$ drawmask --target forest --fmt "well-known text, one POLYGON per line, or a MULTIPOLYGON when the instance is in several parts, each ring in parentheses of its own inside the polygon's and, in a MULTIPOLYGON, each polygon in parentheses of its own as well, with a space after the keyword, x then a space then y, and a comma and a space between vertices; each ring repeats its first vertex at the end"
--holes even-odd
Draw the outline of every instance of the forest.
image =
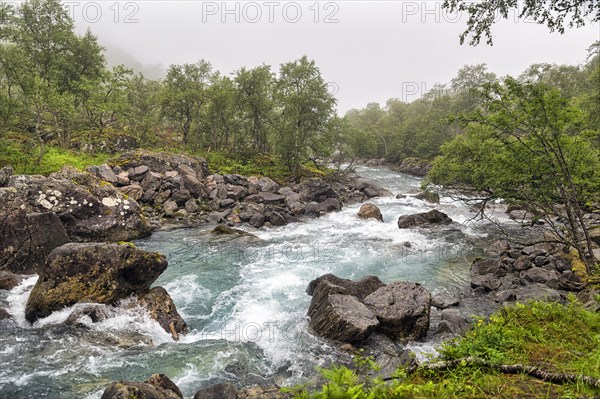
MULTIPOLYGON (((345 160, 381 158, 397 164, 409 156, 429 160, 440 154, 442 146, 463 131, 456 116, 472 113, 483 103, 478 88, 503 80, 482 64, 463 66, 449 83, 438 84, 411 103, 393 97, 384 104, 370 103, 362 109, 352 109, 342 116, 335 114, 336 99, 329 91, 316 63, 305 56, 277 67, 267 65, 224 72, 214 70, 209 61, 201 59, 194 64, 170 65, 163 80, 150 80, 123 65, 108 69, 102 48, 91 30, 79 37, 74 30, 74 24, 58 0, 32 0, 17 8, 4 4, 2 12, 4 22, 0 30, 0 165, 10 164, 20 172, 48 173, 62 166, 61 161, 77 162, 79 157, 101 161, 103 156, 133 147, 158 148, 204 155, 220 161, 228 160, 242 170, 258 158, 279 165, 291 175, 296 175, 307 162, 314 166, 325 164, 332 156, 345 160)), ((550 86, 560 91, 561 96, 581 113, 581 131, 596 131, 600 128, 598 82, 600 78, 599 42, 589 46, 587 62, 583 65, 533 64, 514 79, 518 82, 550 86)))

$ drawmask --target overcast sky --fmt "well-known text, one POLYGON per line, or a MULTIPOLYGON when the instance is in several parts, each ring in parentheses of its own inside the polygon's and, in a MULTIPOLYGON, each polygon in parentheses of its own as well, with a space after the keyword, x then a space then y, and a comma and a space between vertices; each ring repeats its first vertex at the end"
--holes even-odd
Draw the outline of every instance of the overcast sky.
POLYGON ((551 33, 544 27, 528 21, 502 21, 493 26, 494 46, 481 45, 474 47, 459 44, 459 34, 466 28, 467 15, 451 15, 440 9, 441 1, 340 1, 334 2, 296 1, 217 2, 205 1, 108 1, 90 2, 66 1, 75 20, 78 31, 83 32, 88 27, 98 36, 100 43, 109 49, 109 58, 147 65, 189 63, 204 59, 212 63, 213 67, 223 73, 229 73, 243 66, 252 67, 266 62, 277 70, 279 64, 306 55, 315 61, 338 99, 338 111, 342 114, 349 109, 363 107, 369 102, 384 103, 389 97, 412 101, 436 83, 447 83, 464 64, 486 63, 489 69, 499 75, 517 75, 531 64, 540 62, 578 64, 585 62, 587 47, 600 37, 600 26, 589 24, 585 28, 568 30, 566 34, 551 33))

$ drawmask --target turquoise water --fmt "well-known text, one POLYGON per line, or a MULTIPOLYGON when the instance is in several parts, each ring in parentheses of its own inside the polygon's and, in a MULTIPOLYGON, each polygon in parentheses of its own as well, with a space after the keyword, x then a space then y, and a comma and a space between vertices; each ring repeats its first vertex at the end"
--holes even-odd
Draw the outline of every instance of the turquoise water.
MULTIPOLYGON (((62 323, 73 308, 57 312, 30 327, 21 316, 35 277, 10 292, 0 294, 0 301, 6 303, 17 322, 0 321, 0 398, 99 398, 106 385, 114 379, 141 380, 156 372, 164 373, 176 382, 188 398, 202 386, 225 379, 245 383, 257 382, 269 376, 282 385, 305 381, 318 365, 325 365, 337 358, 333 347, 308 333, 305 315, 310 299, 304 290, 311 280, 327 272, 351 279, 374 273, 386 282, 402 279, 419 282, 432 290, 442 287, 456 291, 466 287, 470 262, 497 233, 491 223, 483 221, 466 222, 475 215, 465 207, 446 198, 436 208, 448 214, 456 223, 434 229, 398 230, 397 216, 434 209, 432 205, 411 197, 400 199, 385 197, 370 201, 380 206, 385 223, 361 220, 356 216, 360 203, 317 219, 259 231, 244 227, 259 238, 228 241, 217 240, 209 234, 209 228, 162 231, 136 243, 140 248, 165 253, 170 266, 155 284, 167 289, 190 328, 191 333, 177 343, 141 310, 121 307, 115 317, 98 324, 89 323, 88 328, 66 326, 62 323)), ((421 180, 384 169, 362 167, 357 171, 360 175, 383 186, 395 194, 417 192, 421 180)), ((504 224, 511 224, 499 208, 495 216, 504 224)))

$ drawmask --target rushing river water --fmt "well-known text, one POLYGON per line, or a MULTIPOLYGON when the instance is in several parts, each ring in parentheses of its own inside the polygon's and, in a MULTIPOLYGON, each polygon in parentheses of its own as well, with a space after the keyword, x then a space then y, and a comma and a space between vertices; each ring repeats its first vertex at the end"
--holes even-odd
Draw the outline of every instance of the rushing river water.
MULTIPOLYGON (((0 301, 5 304, 15 320, 0 320, 0 398, 59 398, 64 399, 99 398, 109 381, 122 379, 142 381, 154 372, 164 373, 178 384, 186 397, 192 397, 198 389, 210 383, 244 376, 244 382, 257 383, 265 376, 274 376, 276 382, 286 384, 299 383, 312 374, 315 367, 336 360, 335 350, 326 343, 308 333, 305 315, 311 298, 304 291, 311 280, 327 272, 351 279, 374 273, 386 283, 401 279, 420 282, 432 291, 442 287, 455 292, 466 288, 470 262, 497 233, 492 223, 485 221, 468 221, 475 215, 468 208, 447 198, 434 207, 449 215, 456 223, 434 229, 397 229, 397 216, 430 210, 435 206, 410 197, 398 199, 391 197, 373 199, 384 215, 384 223, 362 220, 356 216, 360 204, 347 206, 341 211, 316 219, 275 228, 252 231, 260 240, 215 241, 208 227, 157 232, 147 239, 137 241, 136 245, 146 250, 159 251, 167 256, 169 267, 155 283, 167 289, 190 328, 191 333, 177 343, 144 313, 136 309, 120 309, 117 316, 96 324, 90 322, 87 328, 68 326, 63 323, 73 308, 55 313, 31 326, 23 318, 24 307, 36 277, 9 292, 0 291, 0 301)), ((357 173, 395 193, 415 194, 421 180, 380 168, 360 167, 357 173)), ((495 215, 503 224, 512 225, 500 209, 495 215)), ((414 344, 414 350, 428 350, 428 343, 414 344)))

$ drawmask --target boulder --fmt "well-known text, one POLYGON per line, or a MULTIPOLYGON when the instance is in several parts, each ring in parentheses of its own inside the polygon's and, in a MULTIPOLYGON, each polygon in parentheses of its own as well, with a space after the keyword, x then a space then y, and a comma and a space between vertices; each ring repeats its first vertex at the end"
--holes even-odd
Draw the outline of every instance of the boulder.
POLYGON ((233 206, 235 204, 235 200, 227 198, 225 199, 220 201, 219 203, 219 207, 222 208, 229 208, 233 206))
POLYGON ((438 289, 432 296, 431 304, 438 309, 442 310, 459 304, 459 299, 454 295, 445 289, 438 289))
POLYGON ((231 185, 227 187, 227 198, 230 198, 235 200, 238 201, 245 197, 247 193, 244 187, 240 186, 231 185))
POLYGON ((430 169, 431 165, 427 161, 414 157, 406 157, 402 162, 396 169, 397 171, 419 177, 424 177, 430 169))
POLYGON ((105 181, 112 184, 117 184, 118 180, 117 175, 113 171, 108 165, 105 164, 100 166, 91 166, 87 168, 87 171, 92 174, 99 178, 100 180, 105 181))
POLYGON ((322 179, 318 178, 311 178, 305 180, 298 185, 297 191, 300 195, 301 201, 306 202, 310 202, 314 201, 318 203, 323 201, 329 198, 337 198, 339 197, 337 193, 329 184, 325 183, 322 179))
POLYGON ((359 348, 364 351, 361 355, 363 357, 372 357, 380 368, 378 376, 384 377, 389 377, 396 373, 399 367, 408 367, 418 365, 415 356, 409 349, 405 349, 402 344, 383 334, 375 332, 362 342, 358 344, 359 348))
POLYGON ((255 213, 251 218, 249 222, 248 223, 252 226, 256 228, 259 228, 263 226, 266 221, 266 217, 262 214, 258 213, 255 213))
POLYGON ((328 198, 318 204, 319 211, 322 212, 326 213, 334 211, 338 211, 341 210, 342 206, 338 199, 336 198, 328 198))
POLYGON ((0 270, 0 290, 10 290, 14 288, 20 284, 25 278, 25 276, 15 274, 4 270, 0 270))
POLYGON ((370 203, 366 203, 362 205, 361 206, 357 215, 361 218, 367 219, 372 218, 377 220, 381 222, 383 222, 383 217, 380 210, 376 205, 370 203))
POLYGON ((6 166, 1 169, 0 170, 0 188, 5 187, 8 183, 13 173, 13 169, 11 165, 7 166, 6 166))
POLYGON ((123 194, 126 198, 130 198, 136 201, 140 200, 144 192, 144 190, 140 185, 136 184, 126 186, 122 187, 119 188, 123 194))
POLYGON ((304 214, 305 210, 305 205, 299 202, 293 202, 289 204, 289 208, 290 212, 294 215, 300 215, 304 214))
POLYGON ((588 235, 591 241, 593 241, 596 245, 600 245, 600 226, 595 226, 594 228, 590 229, 589 228, 588 235))
POLYGON ((430 318, 431 295, 428 290, 416 283, 399 281, 380 288, 365 298, 363 302, 377 317, 379 324, 378 330, 391 337, 398 340, 412 340, 419 339, 425 336, 429 328, 430 318))
POLYGON ((312 201, 314 202, 310 202, 305 205, 304 214, 307 216, 316 217, 320 215, 319 207, 319 203, 312 201))
POLYGON ((435 204, 439 204, 440 200, 440 196, 437 193, 429 191, 423 191, 415 195, 415 198, 431 203, 435 204))
POLYGON ((267 177, 261 177, 256 183, 259 187, 261 192, 266 192, 275 193, 280 189, 280 185, 271 179, 267 177))
POLYGON ((128 169, 128 176, 130 180, 137 181, 141 181, 149 170, 148 166, 142 165, 128 169))
POLYGON ((66 231, 58 216, 53 213, 34 213, 26 214, 25 210, 18 209, 0 214, 0 270, 6 270, 14 273, 25 274, 34 274, 40 270, 52 250, 70 241, 66 231))
POLYGON ((399 217, 398 222, 398 226, 400 229, 417 227, 422 226, 437 224, 447 224, 453 221, 447 216, 447 215, 435 209, 428 212, 415 214, 411 215, 403 215, 399 217))
POLYGON ((474 261, 471 267, 470 273, 472 277, 490 274, 500 277, 506 273, 503 271, 501 262, 499 258, 486 258, 486 259, 474 261))
POLYGON ((261 192, 257 195, 262 199, 262 202, 269 204, 282 202, 285 200, 285 196, 282 195, 269 192, 261 192))
POLYGON ((171 200, 176 202, 179 206, 183 206, 188 200, 192 198, 192 197, 190 193, 191 192, 186 189, 179 189, 174 192, 171 197, 171 200))
POLYGON ((496 291, 501 285, 502 281, 498 277, 491 273, 481 275, 471 275, 471 288, 475 289, 479 288, 483 288, 485 292, 496 291))
POLYGON ((166 290, 162 287, 155 287, 138 295, 140 304, 149 311, 151 317, 159 323, 164 330, 171 334, 174 340, 178 341, 180 336, 188 332, 187 324, 179 314, 172 299, 166 290))
POLYGON ((232 384, 226 383, 220 383, 200 390, 195 394, 194 399, 237 399, 237 392, 236 388, 232 384))
POLYGON ((561 275, 555 270, 550 270, 540 267, 533 267, 525 271, 521 272, 520 277, 525 280, 535 283, 541 283, 548 284, 552 280, 560 281, 561 275))
POLYGON ((154 374, 146 381, 141 383, 126 381, 113 382, 107 388, 100 399, 128 399, 132 398, 139 399, 184 399, 183 395, 180 390, 169 378, 162 374, 154 374))
MULTIPOLYGON (((317 335, 337 341, 351 343, 360 341, 368 337, 379 325, 377 318, 371 311, 354 296, 329 293, 318 291, 313 297, 313 301, 316 303, 309 312, 309 326, 317 335)), ((322 283, 318 287, 325 287, 329 283, 322 283)))
POLYGON ((179 209, 177 203, 173 201, 167 201, 167 202, 163 204, 163 210, 166 216, 174 216, 174 215, 178 210, 179 209))
POLYGON ((24 209, 28 214, 37 213, 53 213, 58 216, 71 240, 76 241, 125 241, 146 236, 152 229, 141 215, 139 206, 136 201, 126 198, 118 188, 103 182, 91 174, 79 171, 70 167, 65 167, 61 171, 54 173, 47 177, 39 176, 12 176, 8 188, 14 187, 19 192, 19 203, 8 204, 2 203, 2 209, 24 209))
POLYGON ((380 288, 386 286, 377 276, 366 276, 357 281, 355 281, 338 277, 332 274, 325 274, 311 281, 308 286, 306 291, 308 295, 313 296, 317 290, 317 288, 322 282, 326 281, 344 289, 338 293, 355 296, 361 301, 366 297, 380 288))
POLYGON ((472 327, 472 321, 471 317, 464 315, 464 311, 457 309, 447 309, 441 312, 441 318, 445 323, 453 334, 462 335, 472 327))
POLYGON ((165 203, 171 196, 171 190, 167 189, 167 190, 162 191, 156 195, 156 196, 153 200, 154 204, 159 205, 161 205, 165 203))
POLYGON ((278 212, 273 211, 268 213, 268 219, 269 223, 273 226, 282 226, 288 223, 287 222, 287 221, 284 215, 283 215, 279 212, 278 212))
POLYGON ((154 172, 148 172, 145 176, 141 183, 142 188, 145 190, 157 191, 159 190, 161 186, 163 181, 163 177, 161 174, 154 172))
POLYGON ((184 206, 186 211, 190 214, 192 214, 196 213, 200 211, 200 208, 196 200, 192 198, 187 201, 186 202, 184 206))
POLYGON ((224 183, 236 186, 248 187, 248 179, 244 176, 237 174, 226 174, 222 176, 223 178, 224 183))
POLYGON ((197 177, 189 175, 183 175, 182 179, 182 183, 183 187, 189 191, 194 198, 197 198, 205 195, 205 187, 197 177))
POLYGON ((369 187, 366 187, 362 192, 367 198, 371 198, 376 197, 379 195, 378 191, 373 188, 369 187))
POLYGON ((25 311, 26 320, 32 322, 47 316, 55 311, 79 302, 86 302, 112 304, 133 294, 137 294, 147 291, 151 285, 167 267, 167 262, 164 256, 157 253, 147 252, 129 245, 98 243, 69 243, 57 248, 51 252, 44 266, 40 271, 40 276, 30 295, 25 311))

